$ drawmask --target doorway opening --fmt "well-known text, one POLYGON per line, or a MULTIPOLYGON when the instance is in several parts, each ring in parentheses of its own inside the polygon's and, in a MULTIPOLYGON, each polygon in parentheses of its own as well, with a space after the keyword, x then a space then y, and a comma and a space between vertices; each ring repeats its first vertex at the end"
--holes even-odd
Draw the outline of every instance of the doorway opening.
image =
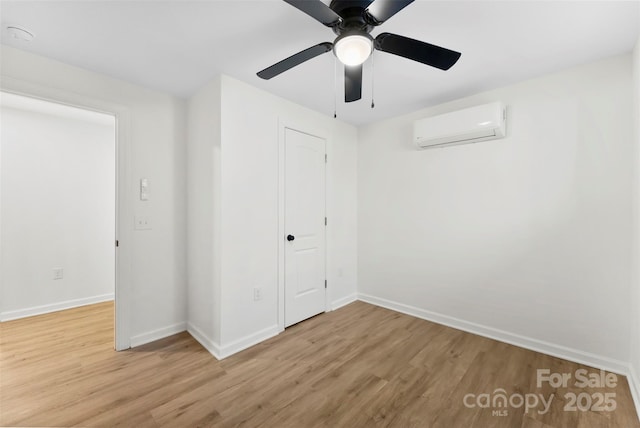
POLYGON ((0 142, 0 321, 9 321, 96 304, 103 312, 108 305, 114 306, 116 291, 117 163, 117 121, 114 115, 8 92, 1 92, 2 128, 0 142))

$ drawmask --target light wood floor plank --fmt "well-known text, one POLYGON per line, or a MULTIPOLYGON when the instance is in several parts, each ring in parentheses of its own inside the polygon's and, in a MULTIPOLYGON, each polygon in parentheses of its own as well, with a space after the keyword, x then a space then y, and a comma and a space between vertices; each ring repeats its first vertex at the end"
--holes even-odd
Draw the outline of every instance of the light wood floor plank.
POLYGON ((626 379, 619 375, 617 388, 577 388, 571 383, 566 387, 536 386, 536 370, 545 368, 558 373, 573 373, 581 367, 597 374, 595 369, 467 333, 359 302, 295 325, 278 336, 219 362, 185 332, 124 352, 113 352, 113 304, 109 302, 0 324, 0 426, 171 427, 349 427, 411 427, 606 428, 640 428, 626 379), (493 408, 466 408, 463 403, 466 394, 492 393, 500 387, 509 393, 555 395, 548 414, 511 407, 503 417, 492 413, 493 408), (594 393, 615 392, 616 411, 565 411, 566 394, 594 393))

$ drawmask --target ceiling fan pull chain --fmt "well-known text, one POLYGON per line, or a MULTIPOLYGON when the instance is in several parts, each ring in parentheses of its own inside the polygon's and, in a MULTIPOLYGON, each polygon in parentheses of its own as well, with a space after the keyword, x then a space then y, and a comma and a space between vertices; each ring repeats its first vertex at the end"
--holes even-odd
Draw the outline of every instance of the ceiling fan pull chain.
POLYGON ((372 92, 372 99, 371 106, 372 110, 375 106, 374 99, 374 51, 372 51, 371 56, 371 72, 372 92))

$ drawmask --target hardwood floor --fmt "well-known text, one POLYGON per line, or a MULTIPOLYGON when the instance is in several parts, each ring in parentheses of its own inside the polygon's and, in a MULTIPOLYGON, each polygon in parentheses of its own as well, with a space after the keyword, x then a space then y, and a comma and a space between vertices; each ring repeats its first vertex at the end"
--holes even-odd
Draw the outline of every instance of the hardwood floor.
POLYGON ((337 311, 323 314, 287 329, 283 334, 220 362, 216 360, 185 332, 126 352, 112 351, 113 305, 105 303, 0 324, 0 426, 176 427, 376 427, 498 427, 521 428, 580 427, 640 427, 625 378, 617 375, 617 387, 576 388, 574 372, 582 368, 597 374, 598 370, 452 329, 357 301, 337 311), (598 394, 615 394, 616 411, 563 411, 571 403, 571 393, 584 394, 578 403, 584 407, 598 394), (549 369, 551 373, 569 373, 573 376, 566 386, 536 385, 536 369, 549 369), (470 408, 464 405, 484 404, 489 393, 490 405, 498 388, 502 388, 515 406, 470 408), (518 396, 534 402, 531 394, 554 397, 546 414, 542 403, 525 413, 518 396), (507 413, 499 417, 494 411, 507 413))

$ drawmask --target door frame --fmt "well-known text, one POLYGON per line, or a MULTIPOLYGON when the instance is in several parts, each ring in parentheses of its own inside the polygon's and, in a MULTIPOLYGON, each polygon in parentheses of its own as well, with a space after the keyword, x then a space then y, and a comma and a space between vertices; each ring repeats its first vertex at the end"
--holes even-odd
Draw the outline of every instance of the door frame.
MULTIPOLYGON (((278 329, 280 333, 285 330, 285 246, 284 237, 286 232, 285 227, 285 155, 286 141, 285 136, 287 128, 288 129, 325 140, 325 156, 328 153, 331 139, 326 129, 319 127, 311 121, 299 120, 295 120, 285 117, 279 117, 278 122, 278 233, 277 237, 278 241, 278 266, 277 273, 278 289, 277 308, 278 329)), ((325 279, 327 279, 328 265, 328 252, 327 239, 329 226, 327 225, 325 229, 324 237, 325 279)), ((327 198, 328 180, 328 173, 327 162, 325 162, 325 205, 324 209, 326 217, 328 210, 327 198)), ((325 312, 330 311, 330 284, 328 284, 325 293, 325 301, 324 308, 325 312)))
MULTIPOLYGON (((115 262, 115 282, 114 287, 115 301, 114 346, 117 351, 130 349, 130 318, 131 296, 132 266, 132 253, 133 231, 130 223, 133 218, 133 209, 130 173, 131 146, 130 127, 130 113, 127 107, 97 98, 86 96, 73 92, 24 81, 2 75, 0 82, 0 90, 5 92, 111 115, 115 117, 115 155, 116 177, 115 190, 116 194, 115 207, 115 239, 119 244, 117 248, 114 240, 115 262)), ((2 286, 0 282, 0 298, 2 295, 2 286)))

